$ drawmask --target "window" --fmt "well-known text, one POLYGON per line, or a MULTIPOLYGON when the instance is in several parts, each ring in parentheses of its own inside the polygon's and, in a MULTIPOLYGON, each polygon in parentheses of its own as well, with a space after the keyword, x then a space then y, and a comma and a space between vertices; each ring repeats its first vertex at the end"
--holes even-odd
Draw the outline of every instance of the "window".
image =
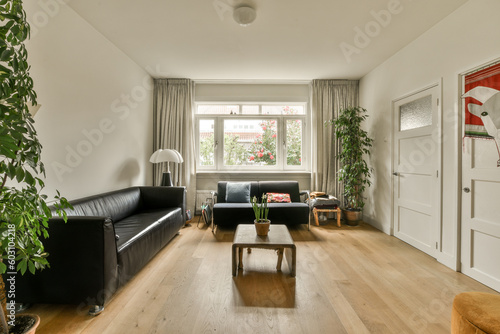
POLYGON ((306 170, 304 151, 304 145, 306 117, 306 105, 301 103, 287 104, 218 104, 198 103, 196 107, 198 170, 250 170, 254 171, 263 170, 306 170))
POLYGON ((400 131, 410 130, 427 126, 432 125, 432 95, 428 95, 419 99, 412 101, 400 106, 400 131))
POLYGON ((199 140, 200 146, 199 153, 200 151, 199 159, 201 166, 215 166, 214 153, 213 147, 215 142, 214 131, 214 120, 204 119, 199 121, 199 140))

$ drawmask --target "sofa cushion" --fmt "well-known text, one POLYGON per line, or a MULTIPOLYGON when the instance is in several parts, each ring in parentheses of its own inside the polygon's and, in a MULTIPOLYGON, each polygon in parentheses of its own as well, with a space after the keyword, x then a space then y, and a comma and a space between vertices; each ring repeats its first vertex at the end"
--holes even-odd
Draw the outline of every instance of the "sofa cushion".
POLYGON ((115 223, 115 231, 121 238, 117 241, 118 255, 118 283, 120 287, 129 280, 147 264, 173 237, 185 223, 183 216, 182 208, 173 208, 146 210, 115 223))
POLYGON ((115 223, 114 222, 115 233, 118 238, 116 242, 118 253, 129 244, 133 243, 135 239, 141 238, 142 235, 149 233, 158 225, 160 224, 170 216, 174 215, 175 211, 180 210, 179 208, 168 208, 164 209, 146 210, 125 218, 115 223))
POLYGON ((254 222, 255 217, 253 209, 251 203, 216 203, 213 208, 213 212, 214 218, 217 217, 217 225, 225 225, 250 224, 254 222))
POLYGON ((329 197, 316 197, 311 199, 310 201, 311 207, 314 207, 318 209, 335 209, 340 206, 340 202, 336 197, 329 195, 327 196, 329 197))
POLYGON ((250 182, 228 182, 226 186, 226 203, 250 203, 250 182))
POLYGON ((271 224, 285 224, 287 225, 302 224, 308 221, 309 217, 309 208, 308 204, 304 203, 268 203, 269 212, 268 217, 271 221, 271 224))
MULTIPOLYGON (((217 194, 216 203, 225 203, 226 201, 226 192, 228 181, 219 181, 217 187, 217 194)), ((250 199, 254 197, 254 196, 258 197, 262 194, 259 194, 259 187, 258 182, 254 181, 250 182, 250 199)))
POLYGON ((139 187, 132 187, 89 197, 70 201, 74 209, 65 209, 67 216, 94 216, 109 217, 115 222, 120 220, 132 214, 141 208, 141 203, 140 198, 141 196, 139 187))
POLYGON ((299 183, 296 181, 259 181, 259 196, 266 193, 286 193, 290 194, 291 202, 300 202, 300 196, 299 183))
POLYGON ((290 194, 286 193, 268 193, 266 194, 267 198, 267 202, 270 203, 291 203, 290 194))
MULTIPOLYGON (((252 207, 250 203, 219 203, 214 205, 214 218, 217 217, 216 225, 229 225, 233 226, 239 224, 250 224, 254 222, 255 216, 252 207)), ((288 225, 301 224, 308 221, 309 217, 309 206, 305 203, 268 203, 269 211, 268 217, 271 221, 271 224, 284 224, 288 225)))

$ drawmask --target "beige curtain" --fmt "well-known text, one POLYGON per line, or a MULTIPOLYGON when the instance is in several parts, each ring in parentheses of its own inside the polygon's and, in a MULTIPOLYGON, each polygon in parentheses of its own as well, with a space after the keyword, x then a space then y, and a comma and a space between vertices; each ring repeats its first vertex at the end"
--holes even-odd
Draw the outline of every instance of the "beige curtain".
POLYGON ((314 80, 312 84, 312 104, 313 126, 313 170, 311 184, 312 191, 322 191, 335 196, 343 203, 342 187, 336 180, 336 174, 339 168, 339 164, 335 158, 339 148, 339 146, 333 135, 334 131, 332 126, 325 126, 325 122, 336 118, 341 110, 345 108, 358 106, 358 101, 359 81, 355 80, 314 80))
MULTIPOLYGON (((196 189, 196 177, 195 166, 193 112, 194 83, 189 79, 154 79, 154 98, 153 105, 154 113, 153 136, 153 151, 160 149, 175 149, 182 155, 184 162, 180 164, 170 163, 170 168, 173 184, 185 186, 187 190, 187 208, 194 212, 196 189)), ((160 184, 163 170, 163 164, 154 164, 153 182, 156 185, 160 184)))

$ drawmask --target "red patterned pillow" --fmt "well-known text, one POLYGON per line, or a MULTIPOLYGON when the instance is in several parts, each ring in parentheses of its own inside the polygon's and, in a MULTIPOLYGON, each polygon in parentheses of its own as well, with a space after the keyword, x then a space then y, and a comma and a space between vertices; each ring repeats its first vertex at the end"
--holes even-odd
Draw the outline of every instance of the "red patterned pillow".
POLYGON ((289 203, 291 202, 290 195, 287 193, 267 193, 267 202, 270 203, 289 203))

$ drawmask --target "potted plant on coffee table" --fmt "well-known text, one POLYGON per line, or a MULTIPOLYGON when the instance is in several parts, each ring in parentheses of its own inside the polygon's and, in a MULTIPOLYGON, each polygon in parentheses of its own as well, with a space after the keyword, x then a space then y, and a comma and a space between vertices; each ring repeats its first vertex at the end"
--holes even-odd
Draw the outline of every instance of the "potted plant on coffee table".
POLYGON ((252 206, 254 213, 255 217, 254 221, 257 235, 262 236, 268 236, 269 227, 271 222, 268 218, 269 209, 267 201, 267 197, 263 193, 260 204, 255 196, 252 199, 252 206))
MULTIPOLYGON (((0 333, 33 333, 39 321, 38 316, 15 315, 15 282, 17 272, 23 274, 27 271, 33 273, 48 266, 47 256, 41 239, 48 237, 48 219, 53 215, 46 203, 47 196, 41 193, 44 184, 45 170, 40 158, 41 148, 29 109, 32 106, 36 106, 36 94, 33 88, 33 81, 29 73, 29 66, 27 62, 27 52, 23 42, 29 37, 29 26, 26 21, 26 14, 20 0, 0 1, 0 158, 0 301, 2 305, 0 313, 0 333)), ((56 212, 66 220, 64 207, 70 207, 66 199, 57 192, 55 206, 56 212)))
POLYGON ((365 205, 363 195, 364 190, 371 185, 370 179, 372 170, 366 162, 365 157, 370 155, 370 151, 373 141, 368 135, 367 131, 363 130, 361 126, 363 121, 367 118, 366 109, 359 107, 350 107, 342 110, 337 118, 327 121, 327 125, 333 125, 335 138, 339 140, 340 147, 340 151, 336 157, 340 162, 340 168, 337 173, 337 180, 343 184, 344 206, 342 209, 348 225, 354 226, 358 224, 362 216, 362 210, 365 205))

